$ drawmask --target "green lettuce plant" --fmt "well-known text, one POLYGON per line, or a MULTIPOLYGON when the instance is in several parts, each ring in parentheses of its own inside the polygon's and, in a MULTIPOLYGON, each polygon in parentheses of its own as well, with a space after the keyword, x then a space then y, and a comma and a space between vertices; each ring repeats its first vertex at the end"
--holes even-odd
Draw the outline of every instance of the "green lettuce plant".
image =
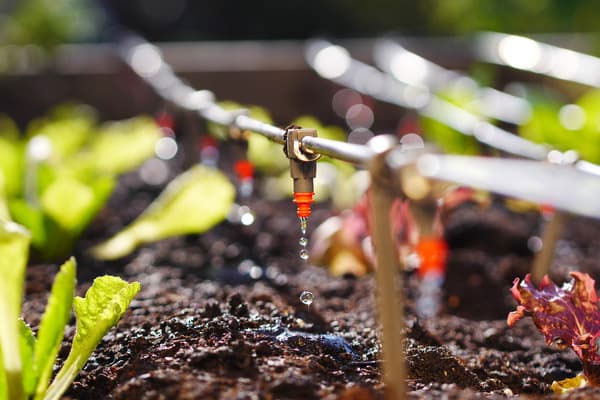
POLYGON ((576 150, 583 159, 596 163, 600 163, 600 132, 598 128, 598 122, 600 118, 600 90, 592 90, 586 93, 572 105, 565 106, 560 97, 546 91, 542 91, 528 88, 528 99, 532 105, 532 117, 518 128, 520 135, 535 142, 547 144, 561 151, 576 150), (571 124, 563 124, 571 118, 571 124))
POLYGON ((92 253, 99 259, 114 259, 122 257, 130 253, 139 245, 160 240, 172 236, 195 233, 203 233, 225 219, 234 201, 235 195, 235 189, 226 176, 215 169, 197 165, 175 178, 149 207, 132 223, 107 241, 95 247, 92 253))
POLYGON ((116 324, 140 289, 139 282, 128 283, 115 276, 103 276, 95 279, 83 298, 74 296, 76 281, 76 263, 73 257, 61 266, 52 286, 46 309, 42 317, 36 339, 31 329, 20 317, 26 266, 30 237, 26 230, 13 222, 0 222, 0 272, 4 278, 0 282, 0 373, 0 400, 22 400, 27 399, 58 400, 72 382, 108 330, 116 324), (74 309, 76 320, 76 331, 68 357, 50 384, 53 368, 63 339, 65 327, 71 317, 71 305, 74 309))
POLYGON ((42 259, 57 259, 65 257, 71 250, 76 239, 104 206, 113 191, 118 175, 135 168, 154 154, 155 143, 160 137, 160 131, 152 119, 147 117, 138 117, 123 121, 107 123, 97 128, 95 114, 86 106, 65 105, 52 110, 48 115, 31 122, 24 139, 20 138, 15 125, 7 118, 0 118, 0 173, 3 177, 5 198, 10 218, 23 225, 31 232, 33 246, 42 259), (46 143, 46 157, 39 159, 32 157, 36 152, 32 143, 37 140, 46 143))

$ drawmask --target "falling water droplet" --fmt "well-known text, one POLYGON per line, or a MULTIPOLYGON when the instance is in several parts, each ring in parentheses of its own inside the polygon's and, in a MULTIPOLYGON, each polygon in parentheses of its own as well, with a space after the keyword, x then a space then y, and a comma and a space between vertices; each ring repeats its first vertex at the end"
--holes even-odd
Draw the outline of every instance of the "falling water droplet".
POLYGON ((304 304, 308 306, 310 306, 314 300, 314 296, 312 292, 308 291, 303 291, 300 295, 300 301, 304 304))
POLYGON ((307 230, 307 217, 300 217, 300 226, 302 234, 303 235, 305 235, 307 230))
POLYGON ((305 249, 301 249, 299 253, 300 258, 303 260, 308 260, 309 256, 309 254, 307 250, 305 249))
POLYGON ((300 225, 302 236, 299 241, 299 245, 302 247, 299 253, 300 257, 302 260, 306 260, 309 258, 309 254, 306 248, 308 244, 308 240, 306 236, 305 237, 307 230, 307 217, 300 217, 300 225))

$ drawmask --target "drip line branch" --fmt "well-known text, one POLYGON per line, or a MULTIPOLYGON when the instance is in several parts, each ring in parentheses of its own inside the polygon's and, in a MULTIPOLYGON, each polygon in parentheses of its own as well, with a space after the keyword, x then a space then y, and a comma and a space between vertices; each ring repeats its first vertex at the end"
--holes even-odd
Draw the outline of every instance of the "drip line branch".
MULTIPOLYGON (((246 110, 226 110, 217 104, 213 93, 206 90, 195 90, 186 84, 174 74, 170 66, 166 63, 157 47, 136 36, 131 35, 119 43, 119 53, 123 60, 166 101, 180 108, 195 112, 203 118, 215 123, 237 129, 250 131, 260 134, 273 141, 280 144, 286 144, 286 130, 249 117, 246 110)), ((309 153, 313 152, 333 157, 364 166, 372 156, 372 152, 365 146, 358 145, 310 136, 304 136, 300 142, 302 151, 309 153)))
MULTIPOLYGON (((558 152, 547 146, 535 143, 498 127, 474 114, 431 93, 427 86, 407 83, 399 81, 389 73, 385 73, 372 66, 351 58, 347 50, 340 46, 324 40, 317 40, 309 43, 306 49, 306 59, 310 66, 322 77, 375 99, 404 108, 412 109, 425 116, 443 124, 467 136, 472 136, 478 141, 493 148, 523 158, 541 161, 549 161, 558 152), (336 70, 331 69, 331 65, 336 65, 336 70)), ((600 166, 583 160, 575 160, 571 163, 577 170, 600 176, 600 166)))

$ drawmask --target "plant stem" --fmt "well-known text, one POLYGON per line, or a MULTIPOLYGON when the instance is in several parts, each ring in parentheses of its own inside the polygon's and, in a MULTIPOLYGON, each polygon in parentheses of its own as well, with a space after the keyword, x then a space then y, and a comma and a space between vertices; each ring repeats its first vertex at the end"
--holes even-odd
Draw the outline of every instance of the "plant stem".
POLYGON ((16 371, 14 370, 10 370, 6 369, 5 374, 6 372, 6 378, 8 389, 8 399, 13 400, 21 400, 25 399, 22 384, 22 377, 20 369, 16 371))
POLYGON ((79 356, 74 356, 70 353, 62 367, 55 377, 51 384, 42 396, 42 392, 36 395, 36 399, 51 400, 58 400, 68 388, 77 375, 81 367, 85 362, 87 360, 81 360, 79 356))

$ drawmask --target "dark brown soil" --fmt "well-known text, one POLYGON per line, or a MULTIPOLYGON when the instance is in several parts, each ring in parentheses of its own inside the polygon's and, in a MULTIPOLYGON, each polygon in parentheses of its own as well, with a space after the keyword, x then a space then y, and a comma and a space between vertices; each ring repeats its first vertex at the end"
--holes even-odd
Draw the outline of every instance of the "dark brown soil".
MULTIPOLYGON (((382 397, 378 336, 374 302, 375 286, 373 278, 331 277, 326 270, 306 264, 297 256, 298 226, 291 202, 251 201, 258 222, 248 228, 226 222, 203 235, 172 239, 144 247, 126 259, 109 263, 94 261, 83 250, 109 236, 138 214, 158 191, 142 185, 133 173, 123 178, 107 209, 88 230, 77 252, 79 263, 79 290, 82 294, 96 275, 110 273, 141 282, 143 288, 118 326, 106 336, 66 395, 73 399, 373 399, 382 397), (306 289, 316 297, 310 308, 300 302, 299 294, 306 289), (253 278, 248 273, 254 265, 253 278)), ((426 321, 416 319, 412 303, 417 283, 416 277, 406 273, 407 353, 409 398, 491 399, 525 395, 550 397, 551 381, 574 376, 582 369, 574 353, 547 348, 541 335, 528 319, 509 329, 504 318, 514 306, 508 290, 514 277, 526 274, 532 259, 525 243, 530 236, 539 233, 540 219, 534 214, 515 214, 496 202, 486 210, 466 205, 455 211, 449 221, 447 235, 451 246, 444 311, 438 318, 426 321)), ((577 268, 599 278, 600 224, 589 220, 572 220, 560 244, 553 279, 564 279, 569 268, 577 268)), ((34 327, 38 324, 56 266, 32 265, 28 271, 25 317, 34 327)), ((600 389, 584 389, 569 394, 568 399, 600 398, 600 389)), ((329 215, 328 205, 320 205, 311 220, 311 228, 329 215)), ((66 357, 70 341, 65 341, 59 357, 66 357)), ((71 323, 67 336, 71 339, 74 329, 71 323)))

